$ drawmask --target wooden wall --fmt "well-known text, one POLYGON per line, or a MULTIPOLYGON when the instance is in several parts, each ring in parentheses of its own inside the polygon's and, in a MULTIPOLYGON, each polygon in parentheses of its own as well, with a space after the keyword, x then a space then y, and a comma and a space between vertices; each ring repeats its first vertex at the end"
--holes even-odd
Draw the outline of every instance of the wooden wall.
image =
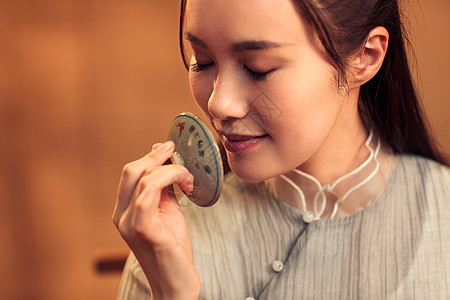
MULTIPOLYGON (((93 263, 97 251, 104 249, 127 249, 111 223, 117 183, 122 165, 145 154, 155 142, 165 140, 168 126, 174 114, 187 110, 199 113, 191 97, 186 75, 179 55, 177 35, 178 1, 134 0, 125 1, 111 0, 0 0, 0 267, 0 299, 66 299, 114 299, 119 279, 119 273, 102 275, 96 272, 93 263)), ((446 152, 450 154, 450 68, 448 30, 450 26, 450 3, 445 0, 427 0, 420 9, 418 2, 412 2, 415 16, 410 19, 416 40, 419 68, 422 73, 421 92, 435 133, 446 152)))

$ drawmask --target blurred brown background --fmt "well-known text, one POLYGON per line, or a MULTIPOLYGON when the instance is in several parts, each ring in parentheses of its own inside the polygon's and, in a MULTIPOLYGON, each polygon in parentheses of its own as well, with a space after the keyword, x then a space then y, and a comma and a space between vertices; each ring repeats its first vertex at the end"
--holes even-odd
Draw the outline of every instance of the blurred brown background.
MULTIPOLYGON (((145 154, 155 142, 164 140, 173 115, 187 110, 199 113, 191 97, 186 74, 178 51, 178 1, 132 0, 127 1, 107 0, 0 0, 0 288, 0 299, 114 299, 116 294, 120 273, 98 273, 93 265, 100 250, 127 250, 111 222, 117 184, 122 165, 145 154)), ((416 48, 421 75, 419 87, 435 134, 446 153, 450 154, 450 68, 448 30, 450 26, 450 2, 446 0, 428 0, 419 5, 418 1, 411 1, 413 13, 409 20, 416 48)))

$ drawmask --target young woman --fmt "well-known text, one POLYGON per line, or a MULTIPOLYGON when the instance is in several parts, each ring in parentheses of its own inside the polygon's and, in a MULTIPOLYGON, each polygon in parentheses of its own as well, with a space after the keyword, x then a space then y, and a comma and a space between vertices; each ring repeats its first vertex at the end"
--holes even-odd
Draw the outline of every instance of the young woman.
POLYGON ((408 66, 398 4, 396 0, 260 0, 256 1, 184 0, 181 9, 180 38, 194 98, 207 115, 226 149, 226 156, 232 172, 227 176, 219 203, 208 209, 184 204, 182 209, 167 187, 176 183, 185 191, 193 190, 193 177, 184 167, 163 164, 175 150, 172 141, 154 145, 152 151, 141 159, 124 166, 113 221, 133 252, 126 265, 119 295, 122 299, 175 299, 348 299, 446 299, 450 297, 450 173, 432 144, 424 124, 408 66))

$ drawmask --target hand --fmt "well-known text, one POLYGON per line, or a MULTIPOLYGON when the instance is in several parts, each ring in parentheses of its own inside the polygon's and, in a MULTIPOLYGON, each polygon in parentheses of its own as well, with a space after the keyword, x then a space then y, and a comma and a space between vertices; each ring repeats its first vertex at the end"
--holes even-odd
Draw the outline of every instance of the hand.
POLYGON ((189 192, 193 190, 193 177, 185 167, 177 165, 163 165, 166 160, 170 158, 174 150, 174 143, 170 141, 163 144, 155 144, 150 153, 138 160, 128 164, 124 167, 119 185, 117 202, 113 215, 113 222, 139 262, 149 282, 154 299, 197 299, 200 289, 200 283, 198 275, 193 265, 192 252, 192 247, 186 223, 178 203, 171 188, 172 184, 177 183, 182 190, 189 192))

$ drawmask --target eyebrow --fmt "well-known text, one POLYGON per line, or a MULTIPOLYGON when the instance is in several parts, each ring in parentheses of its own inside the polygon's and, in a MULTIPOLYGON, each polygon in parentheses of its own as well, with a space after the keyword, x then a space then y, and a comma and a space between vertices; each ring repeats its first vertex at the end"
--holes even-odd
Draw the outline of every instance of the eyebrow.
MULTIPOLYGON (((248 50, 260 50, 280 47, 284 45, 279 43, 263 40, 249 40, 251 41, 246 41, 234 43, 231 46, 231 50, 234 52, 240 52, 248 50)), ((184 35, 187 40, 197 45, 202 48, 207 49, 208 47, 205 42, 189 32, 185 32, 184 35)))
POLYGON ((188 32, 185 32, 184 35, 187 40, 201 47, 202 48, 206 49, 208 48, 206 43, 200 39, 198 38, 194 35, 188 32))

